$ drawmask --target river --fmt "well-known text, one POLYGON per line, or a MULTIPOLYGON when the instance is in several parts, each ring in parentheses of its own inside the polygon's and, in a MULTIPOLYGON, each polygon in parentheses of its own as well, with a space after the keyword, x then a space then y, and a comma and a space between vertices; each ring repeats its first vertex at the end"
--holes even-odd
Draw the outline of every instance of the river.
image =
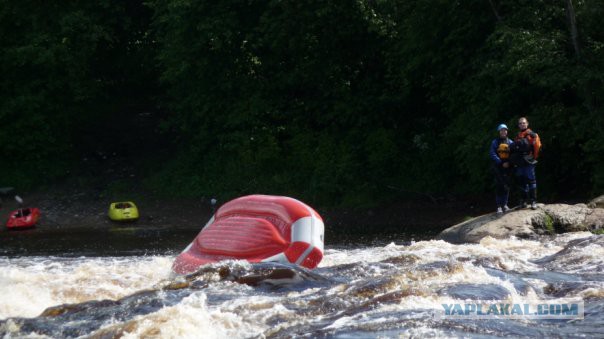
POLYGON ((530 240, 485 238, 480 244, 457 245, 400 234, 392 234, 388 237, 327 239, 324 259, 316 270, 309 271, 292 266, 259 264, 231 261, 208 266, 188 277, 171 277, 171 265, 175 257, 198 231, 160 228, 138 228, 134 225, 103 230, 78 229, 46 231, 0 232, 0 337, 185 338, 278 338, 305 337, 352 338, 447 337, 604 337, 604 236, 587 233, 572 233, 530 240), (583 319, 542 319, 498 317, 483 319, 443 316, 444 305, 462 304, 472 300, 493 300, 524 304, 561 298, 575 298, 585 303, 583 319))

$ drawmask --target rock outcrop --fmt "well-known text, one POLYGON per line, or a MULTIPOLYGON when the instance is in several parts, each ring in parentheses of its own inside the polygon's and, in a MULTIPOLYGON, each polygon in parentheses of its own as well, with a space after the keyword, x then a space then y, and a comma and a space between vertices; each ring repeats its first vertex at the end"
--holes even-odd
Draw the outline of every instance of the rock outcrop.
POLYGON ((598 196, 600 197, 595 198, 588 203, 588 207, 593 208, 604 208, 604 195, 598 196))
POLYGON ((498 215, 494 213, 481 216, 474 218, 448 228, 440 233, 437 238, 453 243, 477 243, 483 238, 487 236, 500 239, 514 236, 520 238, 534 238, 539 235, 581 231, 595 231, 604 229, 604 208, 593 202, 599 199, 604 203, 604 196, 593 200, 589 205, 583 204, 570 205, 564 204, 540 204, 536 210, 526 209, 515 209, 503 215, 498 215))

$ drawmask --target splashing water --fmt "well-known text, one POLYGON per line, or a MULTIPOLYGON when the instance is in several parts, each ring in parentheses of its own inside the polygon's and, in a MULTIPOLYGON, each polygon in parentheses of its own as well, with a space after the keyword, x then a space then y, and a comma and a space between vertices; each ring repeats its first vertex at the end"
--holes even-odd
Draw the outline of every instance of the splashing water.
POLYGON ((323 262, 312 272, 295 266, 260 264, 233 261, 204 266, 197 273, 184 277, 170 277, 173 255, 63 258, 42 256, 13 258, 0 257, 0 336, 11 336, 163 338, 199 337, 210 338, 290 337, 297 336, 347 338, 417 336, 462 336, 485 337, 512 336, 576 336, 603 337, 604 331, 604 237, 585 233, 571 233, 534 240, 484 238, 479 244, 454 245, 441 241, 421 241, 403 245, 327 248, 323 262), (506 300, 520 302, 571 297, 585 300, 585 318, 576 320, 497 319, 480 320, 435 318, 435 311, 442 310, 442 304, 474 300, 506 300))

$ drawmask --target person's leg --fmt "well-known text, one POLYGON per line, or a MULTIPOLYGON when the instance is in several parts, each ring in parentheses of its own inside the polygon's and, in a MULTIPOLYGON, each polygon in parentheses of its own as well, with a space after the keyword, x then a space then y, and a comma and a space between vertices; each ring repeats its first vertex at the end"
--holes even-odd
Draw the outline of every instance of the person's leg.
POLYGON ((504 192, 502 196, 503 200, 502 199, 503 207, 503 211, 506 212, 509 210, 508 204, 509 198, 510 189, 511 181, 511 176, 509 171, 506 171, 503 176, 503 180, 504 184, 503 187, 503 192, 504 192))
POLYGON ((494 173, 496 190, 496 199, 495 199, 497 210, 498 213, 502 211, 503 205, 504 204, 505 188, 502 175, 500 171, 496 169, 494 169, 494 173))
POLYGON ((536 209, 537 191, 537 185, 535 171, 535 165, 528 165, 527 168, 526 175, 527 179, 528 191, 528 195, 530 200, 531 206, 532 209, 536 209))
POLYGON ((526 166, 516 167, 515 175, 516 181, 519 191, 520 196, 519 203, 520 207, 523 208, 527 207, 529 187, 528 181, 526 175, 526 166))

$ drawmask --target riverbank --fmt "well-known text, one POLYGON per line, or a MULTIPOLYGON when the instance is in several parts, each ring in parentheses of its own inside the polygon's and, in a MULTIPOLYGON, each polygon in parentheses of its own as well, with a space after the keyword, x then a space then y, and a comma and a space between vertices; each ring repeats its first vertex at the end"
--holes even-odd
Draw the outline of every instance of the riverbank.
MULTIPOLYGON (((141 189, 132 194, 118 193, 108 194, 104 191, 87 188, 81 188, 76 185, 57 185, 43 192, 19 192, 24 201, 23 205, 40 208, 42 216, 37 228, 50 229, 59 229, 106 228, 112 226, 135 226, 141 228, 172 228, 200 230, 213 213, 209 198, 189 199, 159 198, 141 189), (135 224, 116 224, 107 218, 108 207, 111 202, 133 200, 138 206, 141 216, 135 224)), ((371 208, 324 208, 313 206, 325 220, 327 237, 332 238, 341 234, 350 233, 371 235, 380 234, 414 233, 430 236, 472 215, 484 213, 490 209, 479 197, 467 200, 434 202, 424 199, 399 201, 371 208)), ((9 212, 18 207, 13 198, 5 198, 0 214, 0 220, 5 221, 9 212)), ((218 201, 218 207, 224 202, 218 201)))

